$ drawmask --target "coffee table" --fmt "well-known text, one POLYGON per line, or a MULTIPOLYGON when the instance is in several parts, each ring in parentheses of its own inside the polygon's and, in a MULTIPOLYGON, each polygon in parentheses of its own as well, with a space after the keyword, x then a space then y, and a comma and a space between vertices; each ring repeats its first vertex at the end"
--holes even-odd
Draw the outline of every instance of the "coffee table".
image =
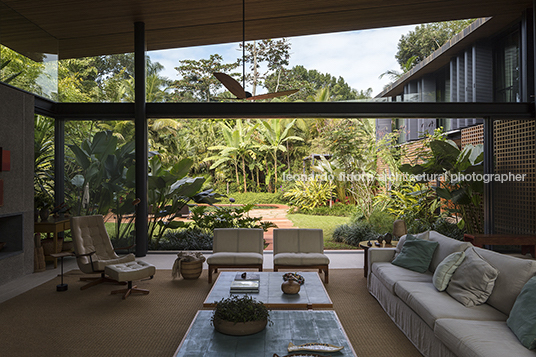
POLYGON ((270 312, 270 320, 274 323, 268 325, 264 331, 248 336, 229 336, 217 332, 211 324, 212 310, 199 310, 196 315, 187 332, 175 353, 176 357, 191 357, 195 356, 214 357, 235 357, 239 356, 272 357, 275 352, 281 357, 289 354, 287 349, 289 342, 298 345, 315 342, 332 344, 338 346, 345 346, 342 350, 336 353, 317 353, 328 356, 357 356, 335 312, 330 310, 321 311, 315 310, 278 310, 270 312))
MULTIPOLYGON (((282 277, 286 272, 254 272, 260 276, 259 293, 247 293, 257 300, 262 302, 270 309, 302 309, 325 308, 332 308, 333 304, 317 272, 299 272, 305 279, 305 283, 302 285, 299 293, 294 295, 284 294, 281 289, 281 285, 283 281, 282 277)), ((213 308, 216 302, 231 296, 230 291, 230 284, 235 278, 237 272, 221 272, 217 280, 203 303, 203 307, 213 308)))

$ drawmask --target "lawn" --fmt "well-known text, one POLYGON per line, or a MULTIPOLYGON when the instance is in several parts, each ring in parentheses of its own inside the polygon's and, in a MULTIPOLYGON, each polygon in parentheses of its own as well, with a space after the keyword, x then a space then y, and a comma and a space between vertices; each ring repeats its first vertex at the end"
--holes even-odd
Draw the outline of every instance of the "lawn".
POLYGON ((349 217, 327 216, 323 216, 299 214, 288 214, 287 218, 292 221, 295 227, 304 228, 319 228, 323 230, 324 240, 324 248, 329 250, 340 249, 359 249, 359 248, 348 244, 335 242, 332 239, 333 232, 337 226, 348 223, 350 218, 349 217))

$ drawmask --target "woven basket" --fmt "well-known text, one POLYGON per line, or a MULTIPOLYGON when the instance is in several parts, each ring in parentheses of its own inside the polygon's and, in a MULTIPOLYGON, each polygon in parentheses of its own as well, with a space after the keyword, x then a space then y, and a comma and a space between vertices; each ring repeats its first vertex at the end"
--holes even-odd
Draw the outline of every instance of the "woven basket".
POLYGON ((45 255, 49 255, 54 253, 58 253, 62 251, 63 247, 63 238, 58 238, 57 243, 57 252, 54 252, 54 243, 53 238, 47 238, 40 241, 43 248, 44 252, 45 255))
POLYGON ((196 260, 198 261, 184 262, 184 261, 180 263, 181 275, 182 275, 184 279, 198 279, 202 273, 203 263, 201 260, 196 260))

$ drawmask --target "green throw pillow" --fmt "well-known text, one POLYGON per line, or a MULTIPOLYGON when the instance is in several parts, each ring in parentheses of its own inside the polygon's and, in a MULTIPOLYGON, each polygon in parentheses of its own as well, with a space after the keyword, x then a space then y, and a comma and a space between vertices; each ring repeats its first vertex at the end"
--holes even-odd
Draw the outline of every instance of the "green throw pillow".
POLYGON ((456 252, 449 255, 438 265, 433 275, 433 283, 438 291, 442 291, 446 290, 450 280, 452 276, 465 257, 465 252, 456 252))
POLYGON ((434 252, 438 245, 438 242, 434 242, 425 240, 417 239, 419 240, 406 240, 400 253, 392 262, 392 264, 422 273, 426 272, 428 269, 434 252))
POLYGON ((521 291, 514 304, 507 321, 507 325, 513 332, 524 346, 529 349, 536 349, 536 343, 536 277, 532 277, 524 286, 521 291))

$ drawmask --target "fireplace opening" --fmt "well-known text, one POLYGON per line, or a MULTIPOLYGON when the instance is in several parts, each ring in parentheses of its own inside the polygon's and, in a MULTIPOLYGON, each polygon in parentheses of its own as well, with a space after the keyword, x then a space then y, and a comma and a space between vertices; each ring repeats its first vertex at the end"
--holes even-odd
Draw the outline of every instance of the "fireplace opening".
POLYGON ((23 249, 23 214, 15 214, 13 215, 8 215, 0 216, 0 242, 5 243, 0 251, 0 259, 6 258, 15 254, 22 253, 23 249))

